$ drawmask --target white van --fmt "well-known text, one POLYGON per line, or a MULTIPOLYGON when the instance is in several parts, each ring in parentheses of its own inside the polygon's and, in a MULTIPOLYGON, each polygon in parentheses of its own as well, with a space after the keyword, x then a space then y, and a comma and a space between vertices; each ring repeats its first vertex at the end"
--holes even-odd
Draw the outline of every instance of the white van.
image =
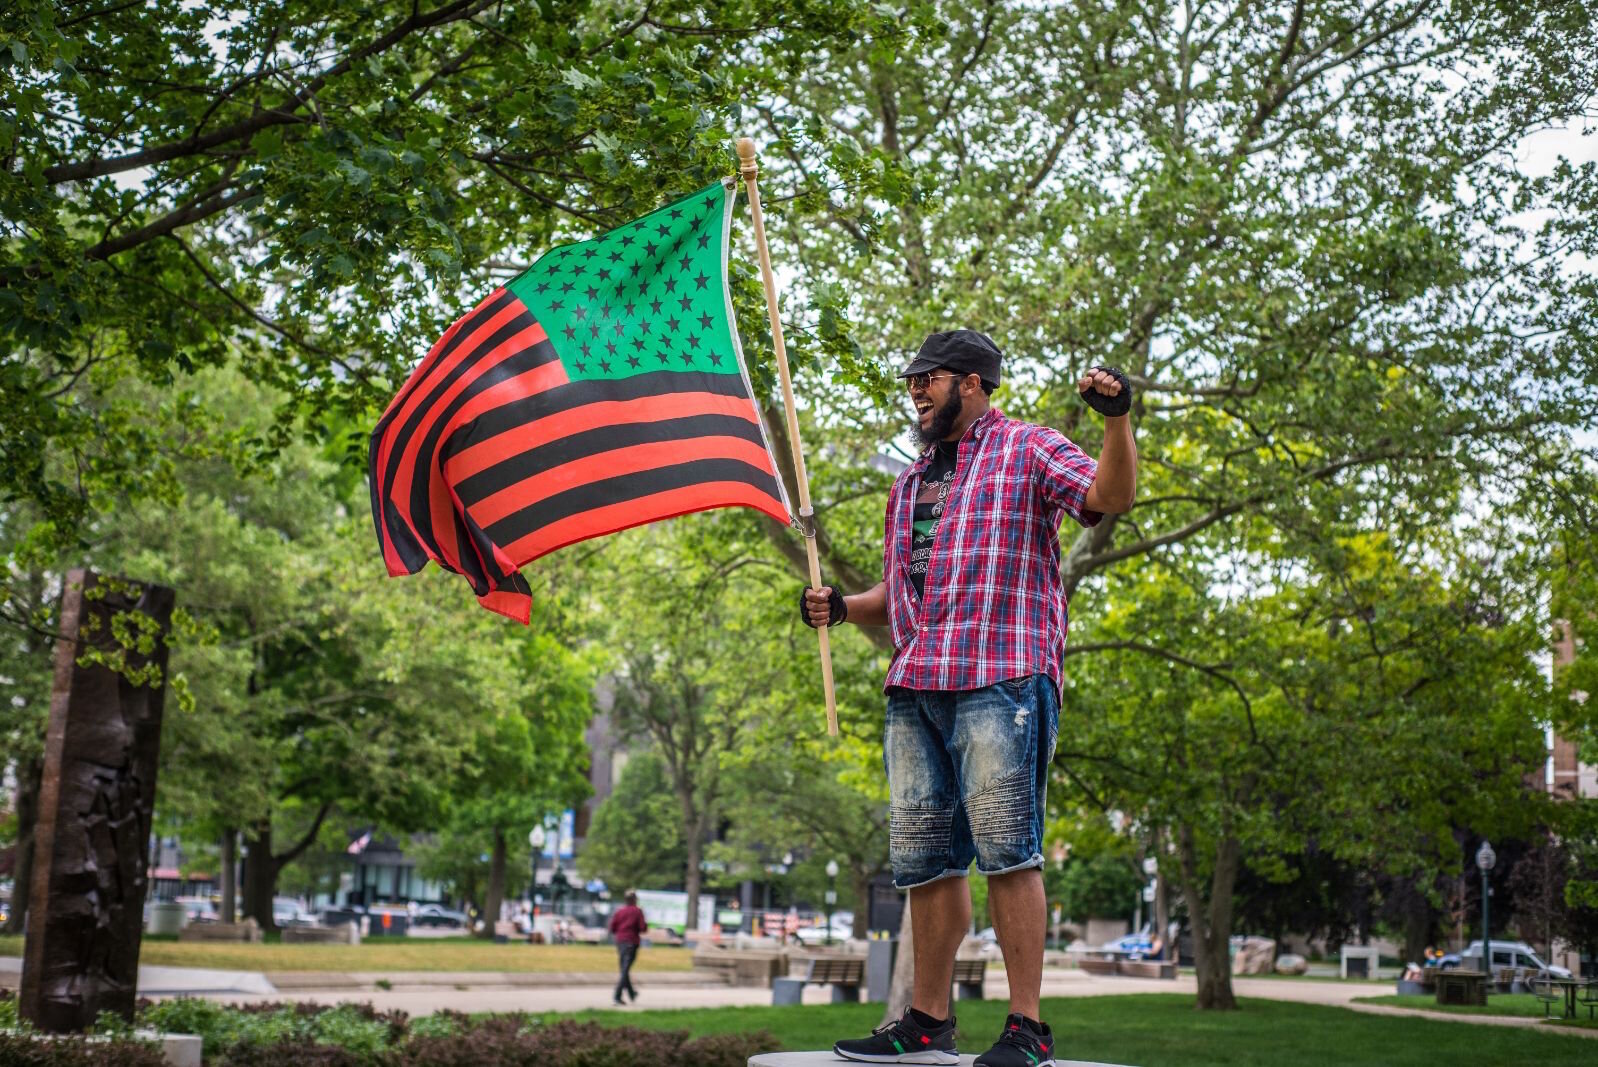
MULTIPOLYGON (((1506 968, 1521 970, 1532 976, 1543 974, 1556 978, 1572 978, 1571 972, 1565 968, 1544 963, 1527 943, 1502 941, 1494 939, 1492 943, 1492 966, 1495 971, 1506 968)), ((1453 965, 1465 970, 1481 971, 1482 942, 1478 940, 1469 944, 1459 956, 1458 963, 1453 965)))

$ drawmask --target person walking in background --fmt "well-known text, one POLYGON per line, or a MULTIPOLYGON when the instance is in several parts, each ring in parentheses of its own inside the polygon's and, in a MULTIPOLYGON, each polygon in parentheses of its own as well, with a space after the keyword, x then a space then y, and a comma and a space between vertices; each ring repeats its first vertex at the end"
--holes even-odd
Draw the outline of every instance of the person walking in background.
POLYGON ((648 930, 648 925, 642 909, 638 907, 636 892, 627 892, 623 906, 617 909, 610 918, 608 928, 616 943, 618 952, 619 976, 614 995, 614 1003, 619 1006, 624 1004, 622 997, 624 990, 632 1002, 636 1002, 637 993, 630 980, 630 971, 639 949, 642 933, 648 930))

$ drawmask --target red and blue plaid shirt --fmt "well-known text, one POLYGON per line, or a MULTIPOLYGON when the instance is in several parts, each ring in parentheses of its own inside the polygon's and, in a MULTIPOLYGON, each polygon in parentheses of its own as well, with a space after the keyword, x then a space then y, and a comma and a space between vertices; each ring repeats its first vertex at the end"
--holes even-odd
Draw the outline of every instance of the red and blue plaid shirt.
POLYGON ((1036 673, 1046 673, 1059 687, 1067 630, 1067 606, 1060 575, 1059 525, 1067 514, 1084 526, 1094 526, 1102 516, 1085 508, 1085 496, 1096 475, 1097 463, 1056 430, 1008 418, 992 408, 970 426, 958 444, 954 486, 947 497, 925 576, 925 600, 917 596, 909 571, 913 513, 921 477, 933 455, 931 448, 897 478, 887 501, 884 560, 890 628, 895 651, 884 686, 926 690, 969 690, 1036 673))

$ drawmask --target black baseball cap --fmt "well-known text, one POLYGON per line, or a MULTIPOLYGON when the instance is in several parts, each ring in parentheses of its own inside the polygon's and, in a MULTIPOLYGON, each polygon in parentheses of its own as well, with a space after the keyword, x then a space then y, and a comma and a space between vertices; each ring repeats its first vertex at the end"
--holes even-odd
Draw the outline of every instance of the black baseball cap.
POLYGON ((915 358, 897 377, 904 378, 942 368, 965 374, 976 373, 987 388, 995 388, 1000 384, 1002 353, 989 336, 966 328, 930 334, 921 345, 915 358))

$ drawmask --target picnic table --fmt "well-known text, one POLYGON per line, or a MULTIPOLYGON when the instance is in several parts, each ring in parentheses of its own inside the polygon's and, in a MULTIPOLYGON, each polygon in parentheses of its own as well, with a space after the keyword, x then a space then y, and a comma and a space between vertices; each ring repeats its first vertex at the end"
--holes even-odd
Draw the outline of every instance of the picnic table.
POLYGON ((1545 1005, 1545 1018, 1550 1006, 1563 999, 1563 1018, 1573 1019, 1577 1018, 1578 1002, 1578 993, 1582 994, 1580 1002, 1588 1007, 1590 1019, 1598 1005, 1598 980, 1573 978, 1538 977, 1532 980, 1531 989, 1545 1005))

